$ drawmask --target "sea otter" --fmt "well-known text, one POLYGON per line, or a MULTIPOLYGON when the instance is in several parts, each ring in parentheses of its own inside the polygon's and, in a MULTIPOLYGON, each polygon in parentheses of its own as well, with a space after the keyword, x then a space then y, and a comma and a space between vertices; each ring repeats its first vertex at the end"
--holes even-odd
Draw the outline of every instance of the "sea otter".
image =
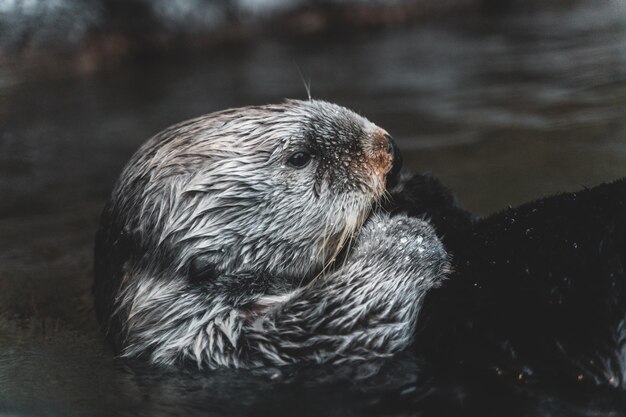
POLYGON ((396 175, 400 157, 390 136, 381 128, 344 107, 317 100, 289 100, 281 104, 239 108, 210 114, 172 126, 152 138, 134 155, 122 173, 104 211, 96 240, 94 296, 98 318, 115 347, 124 357, 144 357, 154 365, 192 364, 201 368, 230 367, 246 368, 308 361, 336 363, 387 356, 407 347, 412 342, 421 302, 427 291, 439 285, 448 272, 448 255, 432 227, 424 220, 400 215, 392 217, 377 209, 386 198, 386 188, 396 175))
POLYGON ((481 218, 464 209, 455 196, 434 177, 407 172, 398 177, 399 154, 387 132, 347 109, 324 101, 288 101, 282 104, 235 109, 212 114, 170 127, 147 142, 133 157, 124 170, 103 213, 97 237, 94 292, 97 314, 108 336, 124 357, 145 357, 155 365, 191 364, 203 368, 281 365, 307 361, 336 363, 388 356, 409 347, 430 366, 445 372, 481 372, 522 381, 549 380, 626 388, 626 180, 621 180, 584 191, 552 196, 481 218))

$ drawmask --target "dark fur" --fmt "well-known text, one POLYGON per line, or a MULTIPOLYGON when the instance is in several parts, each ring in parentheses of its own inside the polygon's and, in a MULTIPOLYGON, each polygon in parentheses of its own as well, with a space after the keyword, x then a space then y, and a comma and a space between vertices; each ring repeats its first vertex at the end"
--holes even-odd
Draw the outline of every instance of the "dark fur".
POLYGON ((444 285, 428 294, 419 321, 415 347, 430 360, 444 367, 466 366, 471 369, 509 375, 518 379, 555 379, 559 381, 585 382, 625 388, 626 342, 626 182, 621 180, 583 191, 552 196, 500 212, 482 219, 476 219, 458 205, 449 191, 432 177, 415 175, 395 190, 396 211, 429 217, 438 231, 443 235, 446 248, 452 256, 454 272, 444 285))

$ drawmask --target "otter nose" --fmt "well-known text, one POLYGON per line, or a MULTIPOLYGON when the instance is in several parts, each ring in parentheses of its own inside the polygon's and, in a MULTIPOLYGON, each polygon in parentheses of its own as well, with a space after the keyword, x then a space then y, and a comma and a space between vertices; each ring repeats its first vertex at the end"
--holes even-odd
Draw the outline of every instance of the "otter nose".
POLYGON ((392 166, 387 174, 386 179, 386 184, 387 188, 391 188, 397 183, 402 164, 402 160, 399 148, 397 146, 393 138, 388 134, 384 135, 388 142, 387 146, 387 150, 390 155, 392 159, 392 166))

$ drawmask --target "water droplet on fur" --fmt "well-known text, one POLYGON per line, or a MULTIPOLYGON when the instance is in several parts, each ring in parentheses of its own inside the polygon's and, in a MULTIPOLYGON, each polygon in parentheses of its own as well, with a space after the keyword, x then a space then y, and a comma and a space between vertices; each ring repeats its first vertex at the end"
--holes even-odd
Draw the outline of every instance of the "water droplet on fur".
POLYGON ((574 249, 577 249, 578 247, 577 243, 575 241, 573 244, 574 249))
POLYGON ((424 247, 420 246, 418 248, 418 252, 421 253, 423 253, 425 251, 424 247))
POLYGON ((408 239, 404 237, 403 236, 400 240, 400 243, 405 244, 407 243, 408 239))
POLYGON ((422 243, 424 239, 422 236, 418 236, 416 240, 418 244, 422 244, 422 243))

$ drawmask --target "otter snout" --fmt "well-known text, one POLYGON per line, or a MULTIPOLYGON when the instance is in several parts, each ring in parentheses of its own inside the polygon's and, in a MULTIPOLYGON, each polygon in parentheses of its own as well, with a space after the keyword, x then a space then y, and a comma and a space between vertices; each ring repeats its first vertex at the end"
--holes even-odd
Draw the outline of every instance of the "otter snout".
POLYGON ((378 174, 384 177, 386 188, 389 188, 396 184, 402 163, 400 151, 391 135, 389 135, 386 131, 379 129, 375 134, 373 140, 374 144, 375 154, 372 161, 378 174))
POLYGON ((402 164, 402 159, 400 151, 392 136, 388 134, 384 134, 388 141, 388 151, 391 156, 392 160, 392 164, 391 168, 387 174, 386 179, 386 187, 390 188, 396 185, 398 180, 402 164))

